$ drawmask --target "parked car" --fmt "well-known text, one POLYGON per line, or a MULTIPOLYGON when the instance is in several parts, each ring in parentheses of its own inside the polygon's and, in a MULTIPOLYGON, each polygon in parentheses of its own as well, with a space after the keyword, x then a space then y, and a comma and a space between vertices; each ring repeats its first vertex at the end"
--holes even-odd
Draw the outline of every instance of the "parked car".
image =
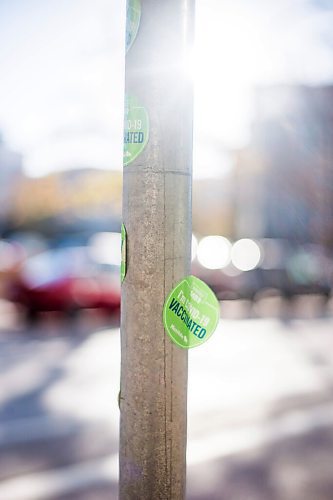
POLYGON ((322 297, 327 301, 332 295, 333 271, 332 257, 319 245, 312 244, 292 245, 288 240, 276 239, 264 239, 259 241, 262 254, 261 260, 256 268, 246 271, 241 271, 237 269, 230 263, 226 268, 214 270, 206 269, 198 262, 193 262, 192 272, 206 282, 213 290, 220 300, 237 299, 244 299, 255 301, 262 292, 268 291, 276 293, 289 300, 300 295, 317 295, 322 297))
POLYGON ((89 247, 74 247, 49 250, 27 259, 22 266, 16 280, 12 285, 10 293, 10 299, 26 308, 28 318, 33 319, 40 311, 61 311, 70 315, 83 308, 102 308, 112 312, 118 310, 120 306, 120 287, 119 266, 99 262, 93 258, 93 254, 89 251, 89 247))

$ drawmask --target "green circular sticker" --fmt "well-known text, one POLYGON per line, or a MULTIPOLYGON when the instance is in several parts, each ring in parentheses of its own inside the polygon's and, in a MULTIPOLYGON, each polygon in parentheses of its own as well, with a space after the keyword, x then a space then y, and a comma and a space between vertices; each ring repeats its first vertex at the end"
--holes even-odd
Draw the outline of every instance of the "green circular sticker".
POLYGON ((140 23, 141 13, 141 7, 140 0, 127 0, 127 4, 126 27, 126 53, 130 49, 137 35, 140 23))
POLYGON ((212 290, 203 282, 199 279, 193 276, 188 276, 178 283, 168 296, 164 305, 163 316, 164 326, 168 334, 174 343, 183 348, 191 348, 200 345, 209 339, 217 327, 219 319, 219 304, 212 290))
POLYGON ((125 227, 122 223, 121 230, 121 266, 120 270, 121 276, 121 282, 123 282, 125 278, 127 269, 127 232, 125 227))
POLYGON ((137 158, 146 146, 149 138, 149 121, 148 114, 145 108, 139 103, 135 97, 131 96, 127 96, 125 99, 125 111, 124 134, 124 145, 123 162, 125 166, 129 164, 137 158))

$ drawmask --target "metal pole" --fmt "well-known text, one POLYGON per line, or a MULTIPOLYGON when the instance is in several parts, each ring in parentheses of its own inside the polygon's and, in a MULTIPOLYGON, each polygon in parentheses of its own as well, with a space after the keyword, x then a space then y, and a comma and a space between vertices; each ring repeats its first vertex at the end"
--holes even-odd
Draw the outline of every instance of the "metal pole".
POLYGON ((134 142, 135 155, 142 148, 137 157, 124 168, 123 207, 123 220, 127 233, 127 273, 122 286, 121 340, 120 447, 120 499, 156 500, 161 499, 177 500, 185 497, 187 410, 187 351, 173 344, 164 330, 162 319, 163 306, 165 299, 176 283, 190 273, 192 146, 192 85, 186 70, 189 50, 192 40, 194 16, 194 0, 141 0, 141 19, 137 37, 126 55, 126 84, 127 106, 141 106, 149 124, 143 125, 142 120, 132 120, 129 126, 134 133, 142 131, 145 136, 127 135, 125 141, 134 142), (148 143, 144 144, 149 133, 148 143))

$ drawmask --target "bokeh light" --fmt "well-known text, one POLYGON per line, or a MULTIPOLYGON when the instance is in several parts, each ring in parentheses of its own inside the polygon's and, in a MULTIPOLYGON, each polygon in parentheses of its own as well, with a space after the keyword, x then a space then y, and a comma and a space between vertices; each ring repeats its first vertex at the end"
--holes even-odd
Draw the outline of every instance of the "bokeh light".
POLYGON ((197 254, 198 245, 198 241, 197 237, 193 234, 192 234, 191 251, 191 255, 192 261, 196 258, 197 254))
POLYGON ((89 252, 92 258, 97 262, 101 264, 108 264, 113 265, 120 266, 121 262, 121 237, 120 233, 110 232, 100 232, 102 233, 97 233, 90 239, 89 252))
POLYGON ((234 243, 231 252, 231 259, 234 266, 238 269, 242 271, 248 271, 256 268, 259 263, 261 259, 261 251, 259 246, 253 239, 243 238, 234 243))
POLYGON ((201 265, 208 269, 221 269, 225 267, 229 264, 230 260, 231 243, 227 238, 220 236, 208 236, 202 239, 199 244, 198 249, 197 256, 199 261, 201 265))

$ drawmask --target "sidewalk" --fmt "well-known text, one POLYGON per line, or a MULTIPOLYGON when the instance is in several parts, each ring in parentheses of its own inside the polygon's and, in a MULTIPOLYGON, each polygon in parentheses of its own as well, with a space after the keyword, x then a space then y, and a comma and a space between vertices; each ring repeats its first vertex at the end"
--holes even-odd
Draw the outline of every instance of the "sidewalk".
MULTIPOLYGON (((222 320, 217 331, 207 343, 189 353, 188 465, 188 500, 299 500, 333 500, 332 467, 333 459, 333 319, 293 320, 287 324, 273 319, 222 320)), ((0 365, 2 384, 0 399, 0 444, 3 470, 0 497, 15 500, 36 500, 49 498, 79 500, 116 498, 117 474, 119 359, 119 333, 115 328, 76 338, 65 332, 59 337, 0 336, 0 365)))

